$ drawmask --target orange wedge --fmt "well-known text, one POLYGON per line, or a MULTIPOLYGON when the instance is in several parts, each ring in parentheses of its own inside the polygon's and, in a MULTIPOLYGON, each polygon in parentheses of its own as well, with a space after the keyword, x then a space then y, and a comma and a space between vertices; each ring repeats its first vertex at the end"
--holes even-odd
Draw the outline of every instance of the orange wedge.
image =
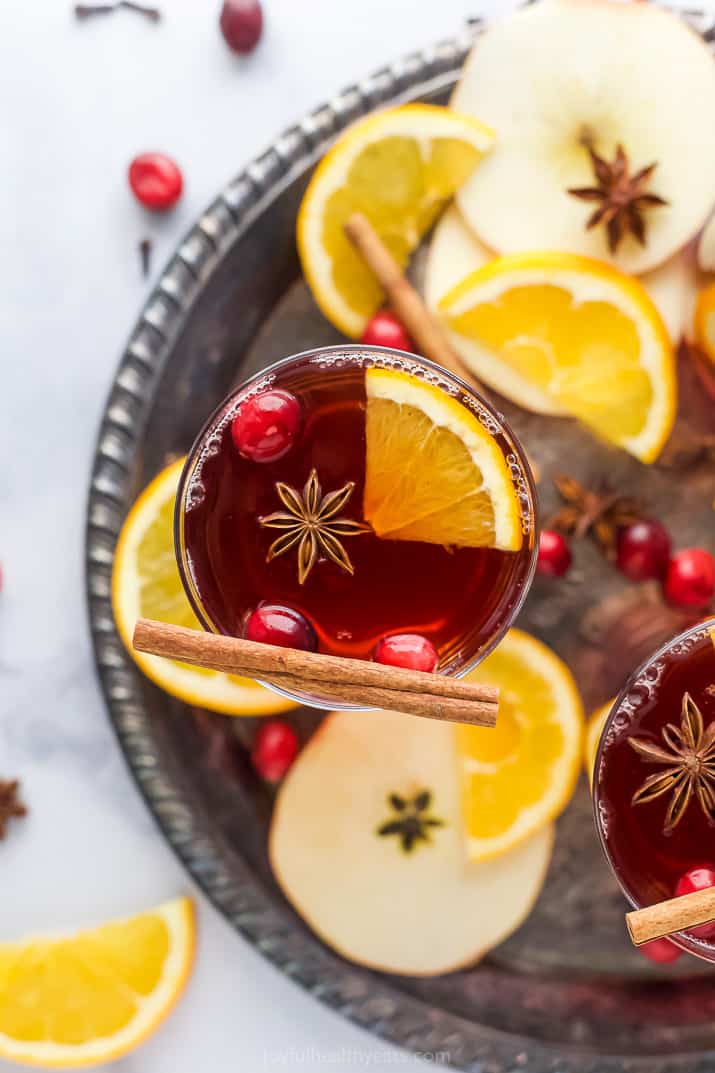
POLYGON ((369 317, 382 305, 384 297, 377 282, 342 231, 347 218, 357 210, 365 214, 401 266, 405 266, 411 253, 457 189, 467 178, 494 141, 494 132, 484 124, 443 107, 424 104, 409 104, 370 115, 351 126, 319 164, 303 197, 297 223, 297 243, 305 277, 322 312, 339 330, 352 337, 360 336, 369 317))
POLYGON ((523 539, 519 500, 510 471, 496 441, 474 412, 438 387, 408 373, 392 369, 372 368, 366 372, 367 415, 366 422, 367 454, 364 505, 365 517, 379 537, 397 540, 413 540, 447 545, 500 547, 505 550, 519 550, 523 539))
POLYGON ((178 898, 147 912, 69 936, 36 936, 17 942, 0 943, 0 1056, 17 1063, 54 1068, 76 1068, 103 1063, 126 1054, 153 1032, 175 1004, 185 986, 194 958, 195 932, 193 905, 189 898, 178 898))

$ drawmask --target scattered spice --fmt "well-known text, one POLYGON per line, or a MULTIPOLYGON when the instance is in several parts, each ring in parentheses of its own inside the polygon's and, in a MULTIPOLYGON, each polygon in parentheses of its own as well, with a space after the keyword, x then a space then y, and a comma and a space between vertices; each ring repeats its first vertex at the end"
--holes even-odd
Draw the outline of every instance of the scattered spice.
POLYGON ((356 484, 351 480, 341 488, 323 496, 317 472, 313 467, 302 493, 283 482, 276 482, 275 489, 287 511, 274 513, 259 519, 262 526, 286 531, 270 547, 266 558, 269 562, 298 545, 298 579, 302 586, 322 552, 335 564, 352 575, 354 571, 352 563, 339 538, 369 532, 369 527, 352 519, 336 517, 349 500, 356 484))
POLYGON ((395 835, 399 837, 402 849, 407 853, 411 852, 419 841, 427 843, 431 841, 429 835, 429 829, 444 826, 444 821, 429 814, 432 797, 430 790, 421 790, 410 800, 396 793, 389 794, 388 805, 394 812, 394 816, 379 827, 376 833, 381 837, 395 835))
POLYGON ((19 799, 19 780, 4 780, 0 779, 0 840, 5 837, 8 821, 17 818, 21 818, 27 815, 27 808, 19 799))
POLYGON ((139 244, 139 249, 142 273, 144 278, 148 277, 151 269, 151 258, 153 247, 152 241, 148 238, 143 238, 139 244))
POLYGON ((690 469, 708 463, 715 462, 715 434, 700 433, 690 425, 683 423, 669 445, 667 451, 658 459, 658 464, 664 468, 677 470, 690 469))
POLYGON ((661 732, 666 749, 649 740, 631 737, 629 743, 646 763, 666 765, 666 769, 648 777, 632 797, 632 804, 637 805, 652 801, 665 794, 671 795, 663 830, 668 835, 681 820, 694 795, 708 820, 715 820, 715 722, 711 722, 705 729, 701 711, 687 691, 682 700, 680 727, 668 723, 661 732))
POLYGON ((74 10, 76 17, 81 19, 98 15, 106 15, 111 14, 122 8, 133 11, 144 16, 152 21, 160 21, 161 13, 158 8, 141 4, 130 0, 116 0, 116 2, 106 3, 76 4, 74 10))
POLYGON ((634 498, 618 495, 604 481, 595 492, 585 487, 572 477, 562 474, 554 477, 554 484, 565 505, 546 523, 548 529, 560 530, 579 539, 588 536, 592 538, 608 560, 615 560, 618 530, 639 521, 643 516, 643 505, 634 498))
POLYGON ((668 205, 667 201, 658 195, 644 191, 656 167, 656 162, 650 164, 631 175, 628 157, 622 145, 618 144, 614 160, 610 163, 596 153, 591 144, 586 144, 593 168, 597 185, 590 187, 567 188, 567 194, 588 202, 597 202, 598 206, 588 219, 585 224, 587 231, 603 223, 606 227, 609 249, 613 254, 626 234, 632 234, 642 246, 646 244, 644 209, 668 205))

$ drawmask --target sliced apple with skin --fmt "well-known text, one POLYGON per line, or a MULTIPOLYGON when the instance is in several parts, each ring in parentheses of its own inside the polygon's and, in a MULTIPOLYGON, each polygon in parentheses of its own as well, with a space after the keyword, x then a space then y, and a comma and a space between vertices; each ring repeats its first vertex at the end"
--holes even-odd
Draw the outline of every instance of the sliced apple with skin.
POLYGON ((715 139, 707 136, 703 118, 715 113, 715 62, 704 41, 676 15, 647 3, 620 3, 609 0, 548 0, 522 8, 494 23, 477 41, 450 104, 463 113, 477 114, 498 132, 496 146, 457 194, 459 209, 483 242, 501 254, 546 247, 610 261, 626 273, 641 274, 665 262, 699 231, 715 203, 715 139), (657 165, 644 190, 667 200, 669 205, 644 208, 646 235, 643 246, 629 233, 611 254, 603 223, 588 231, 585 224, 598 203, 579 200, 566 190, 596 186, 587 145, 605 159, 613 162, 618 144, 627 152, 632 174, 652 163, 657 165))
POLYGON ((466 858, 460 808, 454 733, 451 725, 382 711, 331 713, 304 749, 281 787, 273 814, 268 851, 274 873, 289 902, 324 942, 350 961, 381 971, 418 976, 436 975, 471 965, 520 926, 533 906, 545 877, 553 843, 553 826, 547 825, 518 847, 489 862, 469 863, 466 858), (385 831, 386 826, 410 817, 424 794, 422 812, 425 836, 406 850, 402 833, 385 831))
POLYGON ((686 334, 686 326, 691 315, 692 304, 697 290, 697 282, 694 261, 684 250, 671 258, 658 268, 640 277, 640 281, 645 288, 659 312, 672 343, 676 346, 686 334))
POLYGON ((710 273, 715 272, 715 214, 707 222, 699 238, 697 249, 697 262, 698 266, 703 272, 710 273))

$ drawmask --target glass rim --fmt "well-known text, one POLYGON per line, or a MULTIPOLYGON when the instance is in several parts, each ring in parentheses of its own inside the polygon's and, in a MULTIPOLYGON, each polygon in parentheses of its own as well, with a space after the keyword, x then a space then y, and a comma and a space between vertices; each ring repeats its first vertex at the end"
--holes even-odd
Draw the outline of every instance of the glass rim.
MULTIPOLYGON (((183 587, 193 611, 203 628, 214 633, 221 632, 208 614, 195 584, 187 559, 183 525, 186 508, 186 494, 204 443, 220 419, 235 404, 235 400, 267 378, 274 376, 284 368, 322 356, 338 358, 342 355, 348 360, 363 355, 368 358, 373 355, 388 362, 392 359, 402 367, 412 365, 432 373, 471 397, 495 422, 516 457, 527 495, 528 515, 532 543, 529 563, 522 580, 521 589, 504 623, 491 640, 458 670, 450 673, 450 677, 461 678, 470 673, 498 646, 520 613, 534 579, 538 549, 539 529, 535 480, 525 451, 506 419, 489 400, 457 374, 423 356, 385 347, 349 343, 311 348, 279 359, 254 374, 231 390, 213 410, 202 426, 187 454, 177 488, 173 525, 175 555, 183 587)), ((277 694, 306 706, 351 711, 367 710, 364 706, 338 702, 313 701, 274 684, 256 679, 259 683, 277 694)), ((522 501, 522 518, 526 516, 522 501)))
MULTIPOLYGON (((646 907, 640 899, 632 892, 624 878, 615 867, 608 847, 598 806, 598 786, 595 774, 601 763, 607 734, 626 697, 641 676, 654 662, 667 654, 674 646, 695 635, 715 629, 715 616, 705 619, 674 636, 664 643, 632 672, 614 701, 602 730, 593 766, 592 805, 595 825, 600 845, 609 867, 621 890, 632 908, 637 910, 646 907)), ((710 943, 705 943, 683 932, 677 932, 667 937, 677 946, 684 951, 711 963, 715 962, 715 951, 710 943)))

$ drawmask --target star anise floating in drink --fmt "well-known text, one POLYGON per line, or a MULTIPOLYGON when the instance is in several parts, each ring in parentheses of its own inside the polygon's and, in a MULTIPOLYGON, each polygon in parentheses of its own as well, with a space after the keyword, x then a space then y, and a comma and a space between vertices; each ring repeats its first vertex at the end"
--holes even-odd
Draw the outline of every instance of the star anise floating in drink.
POLYGON ((271 544, 267 556, 268 562, 297 546, 299 584, 304 584, 322 552, 338 566, 352 575, 354 568, 340 538, 357 535, 370 531, 370 527, 352 519, 339 517, 339 513, 348 502, 355 487, 355 482, 349 481, 341 488, 323 495, 317 472, 313 467, 302 492, 283 482, 277 482, 275 486, 279 498, 286 509, 260 518, 260 525, 285 531, 271 544))
POLYGON ((585 226, 589 230, 601 224, 606 226, 609 249, 613 254, 626 234, 632 234, 642 246, 646 244, 645 209, 668 205, 667 201, 658 195, 646 190, 657 164, 651 163, 631 175, 628 155, 620 143, 614 158, 610 163, 596 153, 591 145, 586 146, 593 168, 596 182, 596 186, 567 188, 567 193, 584 201, 598 203, 598 206, 588 219, 585 226))
POLYGON ((27 813, 27 807, 19 800, 19 780, 4 780, 0 779, 0 839, 4 838, 9 820, 24 817, 27 813))
POLYGON ((409 799, 395 793, 389 794, 388 803, 394 811, 394 817, 381 825, 377 830, 378 836, 383 837, 394 835, 399 837, 402 849, 406 852, 411 852, 418 842, 430 843, 429 830, 444 825, 444 821, 429 814, 432 797, 430 790, 422 790, 409 799))
POLYGON ((559 475, 554 478, 554 484, 565 505, 547 521, 547 527, 562 531, 577 538, 591 537, 608 560, 615 557, 618 530, 639 521, 643 516, 643 507, 635 498, 619 495, 603 482, 596 491, 587 488, 575 479, 566 475, 559 475))
POLYGON ((664 823, 664 833, 669 834, 682 819, 691 801, 695 797, 708 820, 715 820, 715 720, 705 727, 701 711, 688 692, 683 695, 680 725, 668 724, 661 731, 665 747, 648 740, 635 737, 628 738, 629 743, 646 763, 665 765, 665 769, 648 777, 638 789, 631 800, 634 805, 650 802, 663 795, 671 795, 664 823))

